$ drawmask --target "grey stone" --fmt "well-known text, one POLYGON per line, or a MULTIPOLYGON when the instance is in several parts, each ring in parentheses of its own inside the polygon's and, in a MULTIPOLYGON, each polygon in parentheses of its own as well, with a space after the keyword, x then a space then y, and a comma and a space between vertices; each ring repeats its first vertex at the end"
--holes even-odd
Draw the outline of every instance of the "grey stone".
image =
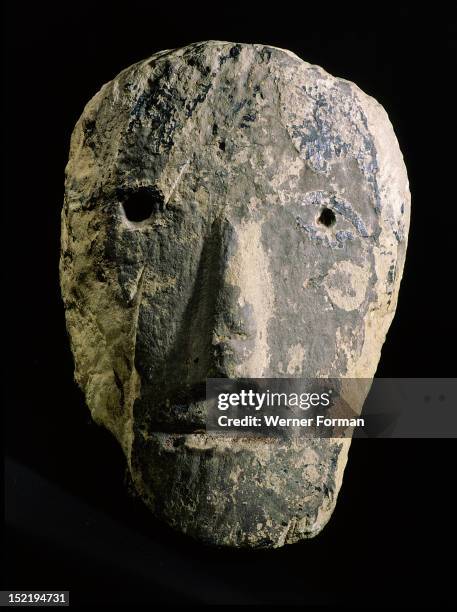
MULTIPOLYGON (((95 421, 107 427, 121 444, 137 491, 155 514, 176 529, 212 544, 242 547, 276 547, 316 535, 328 521, 336 502, 350 445, 350 439, 269 440, 204 433, 204 382, 207 377, 333 377, 371 379, 376 371, 382 345, 395 310, 406 250, 410 203, 406 171, 394 132, 384 109, 352 83, 335 77, 286 50, 260 45, 209 41, 159 53, 124 70, 91 99, 76 125, 71 142, 62 219, 61 284, 77 379, 95 421)), ((351 400, 354 412, 360 412, 367 389, 351 400)))

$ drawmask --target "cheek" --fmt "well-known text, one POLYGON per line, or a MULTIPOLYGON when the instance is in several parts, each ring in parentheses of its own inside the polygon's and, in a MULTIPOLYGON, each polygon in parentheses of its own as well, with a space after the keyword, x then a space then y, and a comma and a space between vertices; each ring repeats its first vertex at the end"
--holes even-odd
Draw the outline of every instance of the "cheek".
POLYGON ((278 249, 270 254, 270 266, 273 270, 275 291, 274 318, 269 322, 268 333, 271 356, 271 376, 339 376, 345 374, 349 362, 358 358, 363 344, 366 312, 372 297, 370 287, 373 283, 373 264, 362 247, 354 242, 351 254, 347 249, 335 251, 323 246, 317 248, 307 240, 291 233, 284 239, 277 240, 278 249), (357 263, 349 261, 350 255, 357 263))
MULTIPOLYGON (((136 366, 146 380, 151 380, 166 369, 173 363, 176 370, 182 367, 191 354, 201 352, 200 347, 192 348, 190 344, 196 336, 194 328, 200 328, 208 317, 204 316, 210 308, 208 286, 213 284, 206 277, 210 269, 209 261, 211 253, 206 239, 207 231, 204 221, 201 217, 185 218, 170 214, 169 218, 163 216, 163 223, 147 230, 135 231, 136 248, 134 256, 136 279, 141 273, 142 283, 136 334, 136 366)), ((119 282, 125 284, 126 275, 120 258, 119 269, 119 282)), ((182 376, 183 372, 177 370, 176 377, 182 376)))

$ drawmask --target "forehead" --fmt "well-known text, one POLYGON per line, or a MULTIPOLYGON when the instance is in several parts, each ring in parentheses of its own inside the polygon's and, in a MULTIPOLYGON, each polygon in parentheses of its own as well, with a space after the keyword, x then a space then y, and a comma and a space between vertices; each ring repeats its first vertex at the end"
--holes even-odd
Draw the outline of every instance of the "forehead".
POLYGON ((114 182, 121 186, 157 186, 170 193, 176 180, 187 197, 199 191, 219 194, 218 203, 229 202, 287 204, 296 199, 297 193, 325 191, 345 197, 351 204, 355 202, 369 215, 377 206, 376 186, 373 179, 376 163, 372 142, 361 108, 348 82, 328 76, 321 68, 307 64, 289 52, 260 45, 235 45, 228 43, 213 43, 162 53, 125 71, 103 89, 92 111, 92 117, 82 123, 86 133, 85 146, 89 146, 99 161, 99 179, 114 182))

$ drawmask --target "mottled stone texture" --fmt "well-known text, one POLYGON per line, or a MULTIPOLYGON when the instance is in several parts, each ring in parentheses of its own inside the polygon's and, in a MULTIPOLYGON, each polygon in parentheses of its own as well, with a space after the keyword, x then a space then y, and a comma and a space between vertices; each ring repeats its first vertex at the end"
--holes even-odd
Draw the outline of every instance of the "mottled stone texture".
MULTIPOLYGON (((405 255, 410 207, 407 175, 393 129, 383 108, 352 83, 338 78, 284 50, 267 46, 210 41, 159 53, 125 70, 101 89, 86 106, 72 136, 62 220, 61 284, 77 379, 95 421, 109 428, 123 447, 136 489, 155 514, 173 527, 209 543, 233 546, 274 547, 316 535, 327 522, 336 503, 350 441, 339 439, 289 441, 225 437, 204 432, 205 403, 202 385, 207 377, 373 377, 395 308, 405 255)), ((366 390, 351 400, 355 413, 361 408, 366 390)))

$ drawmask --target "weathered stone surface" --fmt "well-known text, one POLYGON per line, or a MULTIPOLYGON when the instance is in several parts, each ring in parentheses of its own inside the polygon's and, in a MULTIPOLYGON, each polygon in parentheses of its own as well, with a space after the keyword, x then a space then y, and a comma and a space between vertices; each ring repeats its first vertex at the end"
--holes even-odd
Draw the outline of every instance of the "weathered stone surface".
MULTIPOLYGON (((395 308, 405 255, 410 207, 407 175, 393 129, 383 108, 352 83, 332 76, 287 51, 267 46, 210 41, 160 53, 125 70, 89 101, 72 135, 62 219, 61 282, 69 334, 76 365, 75 374, 94 419, 108 427, 122 445, 136 488, 153 511, 167 523, 206 542, 234 546, 279 546, 318 534, 331 515, 341 483, 350 441, 341 439, 289 441, 228 438, 201 432, 205 407, 201 384, 208 376, 289 377, 373 377, 395 308)), ((359 411, 364 397, 353 401, 359 411)))

